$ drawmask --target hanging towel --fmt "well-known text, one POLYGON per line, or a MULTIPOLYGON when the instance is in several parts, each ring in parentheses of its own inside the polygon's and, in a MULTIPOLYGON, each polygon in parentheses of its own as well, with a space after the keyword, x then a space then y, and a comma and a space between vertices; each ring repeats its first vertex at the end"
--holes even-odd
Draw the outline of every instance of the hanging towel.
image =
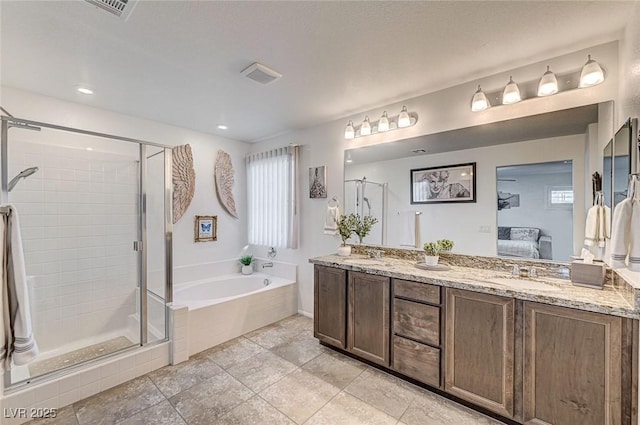
POLYGON ((329 235, 338 235, 338 228, 337 223, 340 218, 340 212, 338 206, 332 207, 333 206, 328 206, 326 211, 324 229, 324 234, 329 235))
POLYGON ((17 212, 14 206, 5 205, 9 212, 2 215, 0 234, 4 242, 3 257, 2 288, 2 315, 0 319, 0 369, 8 370, 12 360, 15 365, 24 365, 33 360, 38 355, 38 348, 33 335, 32 329, 24 256, 17 212))
POLYGON ((631 222, 633 206, 633 200, 628 198, 622 201, 614 208, 612 229, 611 230, 611 268, 621 268, 626 266, 625 260, 629 251, 631 227, 631 222))
POLYGON ((640 272, 640 200, 633 200, 632 214, 630 227, 631 232, 630 237, 629 264, 629 268, 631 271, 640 272))
POLYGON ((601 206, 595 205, 588 210, 585 229, 585 238, 584 245, 589 246, 593 246, 604 247, 606 243, 606 239, 610 238, 610 208, 601 206))
POLYGON ((418 216, 415 211, 401 211, 399 212, 401 223, 400 245, 403 246, 417 247, 419 236, 417 233, 417 224, 418 216))

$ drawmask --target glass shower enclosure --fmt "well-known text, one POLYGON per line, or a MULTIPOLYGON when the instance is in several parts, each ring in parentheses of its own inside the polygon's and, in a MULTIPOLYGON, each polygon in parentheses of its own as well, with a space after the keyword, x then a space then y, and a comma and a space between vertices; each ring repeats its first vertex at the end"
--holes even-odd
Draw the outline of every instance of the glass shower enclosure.
POLYGON ((378 222, 373 226, 370 233, 364 238, 363 243, 374 245, 384 245, 386 241, 387 187, 387 183, 379 183, 367 180, 365 176, 361 179, 346 179, 344 182, 344 203, 345 201, 344 214, 354 213, 361 217, 370 216, 377 218, 378 222))
POLYGON ((125 350, 166 340, 168 335, 166 304, 172 300, 171 147, 128 138, 2 116, 1 160, 2 202, 12 204, 17 212, 24 251, 32 325, 40 353, 34 361, 24 366, 12 365, 4 377, 5 388, 50 378, 70 368, 78 367, 125 350))

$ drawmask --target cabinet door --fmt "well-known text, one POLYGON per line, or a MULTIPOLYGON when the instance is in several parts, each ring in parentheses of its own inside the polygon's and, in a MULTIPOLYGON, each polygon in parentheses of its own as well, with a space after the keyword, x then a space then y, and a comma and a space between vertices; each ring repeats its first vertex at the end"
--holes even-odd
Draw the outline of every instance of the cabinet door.
POLYGON ((358 356, 384 366, 389 366, 389 355, 390 319, 389 315, 390 303, 390 278, 357 272, 349 272, 349 310, 348 333, 348 351, 358 356))
POLYGON ((524 357, 524 420, 527 425, 619 425, 621 421, 621 332, 622 318, 536 303, 525 302, 524 357))
POLYGON ((347 289, 346 270, 316 265, 314 268, 314 336, 321 341, 342 349, 346 349, 346 321, 347 302, 346 291, 347 289))
POLYGON ((447 289, 446 305, 445 340, 446 365, 445 370, 445 391, 507 417, 513 417, 514 409, 514 356, 515 300, 501 297, 454 289, 447 289))

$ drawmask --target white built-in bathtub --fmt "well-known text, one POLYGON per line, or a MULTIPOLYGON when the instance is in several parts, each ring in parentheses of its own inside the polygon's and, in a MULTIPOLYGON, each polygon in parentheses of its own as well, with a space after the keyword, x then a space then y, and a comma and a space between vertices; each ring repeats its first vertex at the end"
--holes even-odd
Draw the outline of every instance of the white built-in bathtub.
MULTIPOLYGON (((297 313, 297 285, 295 279, 295 268, 292 273, 287 273, 285 265, 280 267, 279 277, 274 274, 256 273, 247 276, 237 273, 179 283, 175 285, 172 307, 174 316, 187 309, 187 317, 186 336, 184 326, 178 328, 174 326, 172 339, 186 342, 188 356, 225 342, 234 338, 297 313)), ((260 262, 256 266, 261 267, 260 262)))

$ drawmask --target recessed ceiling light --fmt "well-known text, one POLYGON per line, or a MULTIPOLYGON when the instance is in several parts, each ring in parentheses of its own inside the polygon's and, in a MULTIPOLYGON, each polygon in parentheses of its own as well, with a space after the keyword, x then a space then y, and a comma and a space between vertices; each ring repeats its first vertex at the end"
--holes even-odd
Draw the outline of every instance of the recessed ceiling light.
POLYGON ((85 149, 88 151, 93 151, 93 148, 91 147, 86 147, 85 149))
POLYGON ((78 87, 77 90, 79 92, 86 95, 90 95, 94 94, 93 90, 92 90, 88 88, 82 87, 78 87))
POLYGON ((227 130, 228 128, 228 126, 224 125, 220 124, 222 125, 217 125, 217 128, 221 130, 227 130))

